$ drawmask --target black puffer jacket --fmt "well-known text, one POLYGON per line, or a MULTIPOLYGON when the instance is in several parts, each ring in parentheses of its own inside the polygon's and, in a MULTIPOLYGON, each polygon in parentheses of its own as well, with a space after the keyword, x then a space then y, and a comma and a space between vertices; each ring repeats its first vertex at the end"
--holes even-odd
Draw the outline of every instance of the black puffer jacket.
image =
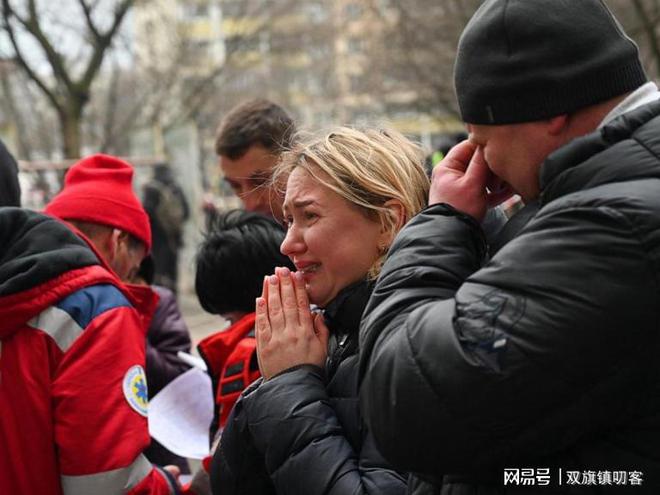
POLYGON ((331 334, 329 357, 325 370, 312 366, 297 367, 263 382, 259 380, 246 390, 236 404, 226 426, 214 458, 211 473, 213 492, 218 495, 275 493, 291 495, 332 494, 340 495, 377 494, 389 495, 406 493, 405 477, 391 469, 374 447, 373 438, 364 427, 358 404, 358 323, 371 289, 363 282, 347 288, 327 307, 325 315, 331 334))
MULTIPOLYGON (((503 493, 503 468, 530 467, 551 468, 553 488, 539 493, 660 493, 660 187, 660 101, 623 115, 598 132, 576 140, 552 154, 541 168, 541 193, 538 212, 485 264, 486 247, 478 224, 444 204, 429 207, 410 222, 397 236, 361 323, 361 406, 381 452, 398 468, 422 473, 444 489, 417 482, 418 493, 478 493, 503 493), (566 485, 568 471, 642 471, 643 486, 566 485), (561 467, 564 485, 556 487, 561 467)), ((536 493, 531 486, 513 493, 536 493)))

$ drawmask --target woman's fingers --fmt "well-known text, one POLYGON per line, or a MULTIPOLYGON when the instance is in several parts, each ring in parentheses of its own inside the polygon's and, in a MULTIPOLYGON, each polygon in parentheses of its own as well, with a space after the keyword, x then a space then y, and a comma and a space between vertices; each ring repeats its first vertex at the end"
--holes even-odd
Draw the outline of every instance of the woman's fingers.
POLYGON ((268 277, 268 288, 267 286, 268 296, 266 300, 267 304, 267 313, 271 328, 271 331, 278 332, 284 329, 285 324, 280 293, 280 283, 278 275, 274 274, 268 277))
POLYGON ((312 318, 309 307, 309 302, 302 274, 292 274, 288 268, 276 268, 275 274, 266 278, 261 297, 256 300, 257 355, 261 372, 266 380, 279 372, 300 364, 313 364, 323 367, 327 354, 327 345, 329 332, 322 318, 317 323, 312 318))
POLYGON ((255 332, 258 362, 260 371, 262 375, 266 376, 267 372, 264 368, 263 363, 262 351, 269 343, 271 336, 271 331, 267 312, 266 301, 264 297, 260 297, 256 299, 255 306, 255 332))
POLYGON ((330 332, 325 323, 324 317, 321 313, 317 313, 314 318, 314 329, 317 336, 320 342, 322 350, 324 351, 324 354, 327 354, 328 343, 329 337, 330 332))
POLYGON ((312 319, 307 291, 303 275, 301 272, 294 272, 292 276, 294 283, 296 301, 300 324, 305 327, 312 327, 312 319))
POLYGON ((285 267, 281 268, 276 268, 276 275, 279 277, 281 302, 283 314, 284 315, 285 327, 288 330, 295 330, 300 324, 295 290, 293 285, 293 281, 290 270, 285 267))

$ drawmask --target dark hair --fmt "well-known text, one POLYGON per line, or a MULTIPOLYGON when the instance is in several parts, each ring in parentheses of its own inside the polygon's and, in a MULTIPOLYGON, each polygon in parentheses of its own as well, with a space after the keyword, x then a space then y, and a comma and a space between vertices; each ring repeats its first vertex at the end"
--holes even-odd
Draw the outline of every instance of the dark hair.
POLYGON ((263 99, 253 99, 234 107, 224 119, 217 133, 215 144, 215 150, 217 155, 225 156, 231 159, 237 159, 244 155, 250 147, 257 144, 278 155, 282 150, 290 148, 292 137, 295 132, 295 125, 293 120, 282 107, 270 101, 263 99))
POLYGON ((295 269, 288 257, 280 253, 280 246, 285 236, 284 228, 271 218, 260 214, 239 210, 233 210, 219 215, 212 220, 204 239, 197 252, 195 287, 201 306, 210 313, 219 314, 233 311, 254 312, 255 299, 261 294, 264 276, 274 273, 275 267, 284 266, 295 269))
POLYGON ((149 253, 142 261, 140 265, 136 275, 143 280, 149 285, 153 284, 155 273, 155 264, 153 256, 149 253))

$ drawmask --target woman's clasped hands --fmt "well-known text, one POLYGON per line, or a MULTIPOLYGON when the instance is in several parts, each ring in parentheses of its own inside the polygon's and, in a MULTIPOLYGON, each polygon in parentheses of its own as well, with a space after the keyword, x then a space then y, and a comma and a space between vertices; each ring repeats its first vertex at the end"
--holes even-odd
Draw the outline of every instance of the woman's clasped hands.
POLYGON ((292 272, 287 268, 276 268, 274 275, 265 276, 262 294, 256 301, 256 318, 255 322, 258 360, 261 373, 266 381, 283 371, 299 365, 309 364, 323 367, 327 356, 327 348, 329 331, 321 314, 311 314, 304 276, 299 272, 292 272))

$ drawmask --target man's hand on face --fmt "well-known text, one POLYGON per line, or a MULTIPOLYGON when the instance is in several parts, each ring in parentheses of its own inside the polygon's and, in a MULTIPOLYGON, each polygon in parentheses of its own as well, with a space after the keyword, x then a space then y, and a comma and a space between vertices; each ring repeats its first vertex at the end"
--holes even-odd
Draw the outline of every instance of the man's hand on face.
POLYGON ((496 177, 490 170, 484 159, 482 149, 472 142, 466 140, 453 147, 442 161, 433 170, 429 199, 429 205, 440 203, 446 203, 481 222, 485 215, 488 208, 498 205, 513 195, 511 188, 496 177))

